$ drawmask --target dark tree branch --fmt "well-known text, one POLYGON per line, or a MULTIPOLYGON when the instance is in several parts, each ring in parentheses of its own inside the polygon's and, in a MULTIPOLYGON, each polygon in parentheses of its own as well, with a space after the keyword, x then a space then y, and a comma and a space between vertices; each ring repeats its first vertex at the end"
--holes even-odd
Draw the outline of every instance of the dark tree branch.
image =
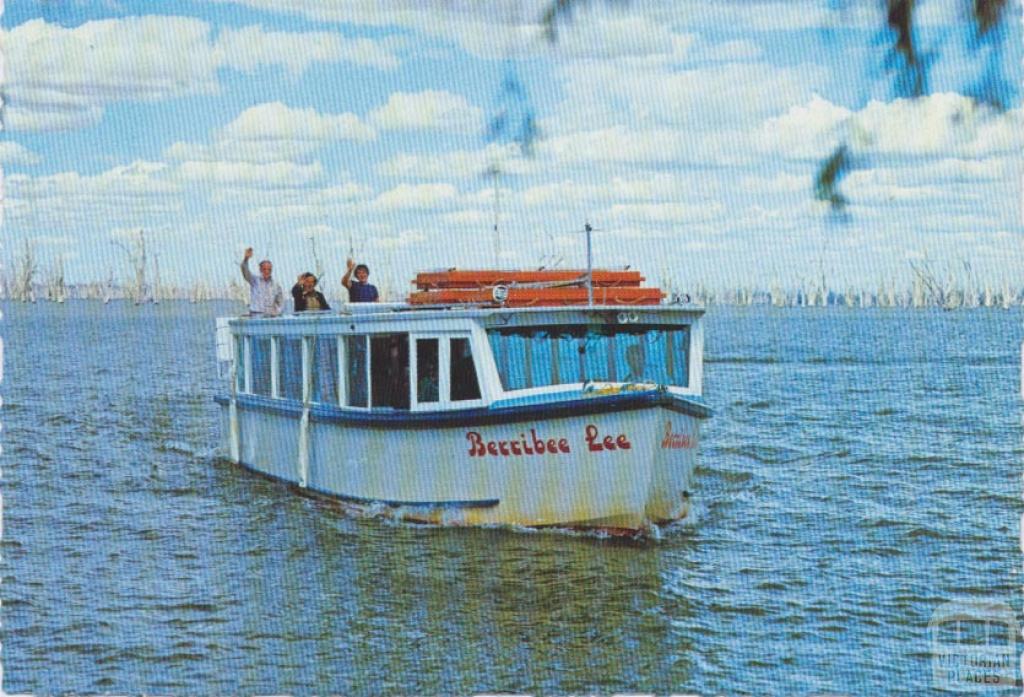
POLYGON ((845 143, 840 145, 822 165, 815 179, 815 199, 828 203, 832 211, 837 213, 843 211, 847 203, 847 199, 838 189, 839 183, 849 170, 851 165, 848 147, 845 143))
MULTIPOLYGON (((560 22, 571 21, 575 8, 588 4, 591 0, 551 0, 550 4, 541 16, 540 20, 544 35, 550 43, 556 43, 558 36, 558 26, 560 22)), ((605 4, 611 5, 615 4, 626 5, 630 0, 605 0, 605 4)))
POLYGON ((978 26, 979 34, 983 36, 987 34, 990 30, 1001 22, 1003 12, 1007 4, 1007 0, 974 0, 973 12, 978 26))

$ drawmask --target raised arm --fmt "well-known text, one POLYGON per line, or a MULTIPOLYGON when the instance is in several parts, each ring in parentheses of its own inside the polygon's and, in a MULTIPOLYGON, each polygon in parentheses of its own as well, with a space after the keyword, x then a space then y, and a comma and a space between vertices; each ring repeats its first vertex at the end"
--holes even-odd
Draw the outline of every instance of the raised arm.
POLYGON ((242 262, 240 266, 242 275, 245 281, 251 286, 254 282, 254 278, 249 268, 249 260, 253 255, 253 249, 250 247, 245 250, 242 262))
POLYGON ((350 288, 351 282, 351 277, 353 273, 354 269, 356 265, 353 259, 348 258, 346 263, 347 269, 341 280, 342 285, 346 288, 350 288))

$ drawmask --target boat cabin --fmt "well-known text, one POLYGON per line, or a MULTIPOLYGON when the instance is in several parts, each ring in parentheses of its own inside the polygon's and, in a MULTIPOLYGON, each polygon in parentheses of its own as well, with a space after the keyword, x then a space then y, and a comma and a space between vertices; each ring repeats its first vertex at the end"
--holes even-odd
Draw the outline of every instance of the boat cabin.
POLYGON ((328 405, 352 410, 410 412, 508 406, 555 401, 586 392, 608 394, 623 390, 663 389, 682 395, 701 395, 702 309, 691 305, 660 305, 629 308, 610 306, 510 308, 426 307, 410 304, 350 304, 344 313, 305 313, 275 318, 239 318, 221 321, 221 359, 233 363, 234 392, 272 400, 328 405))

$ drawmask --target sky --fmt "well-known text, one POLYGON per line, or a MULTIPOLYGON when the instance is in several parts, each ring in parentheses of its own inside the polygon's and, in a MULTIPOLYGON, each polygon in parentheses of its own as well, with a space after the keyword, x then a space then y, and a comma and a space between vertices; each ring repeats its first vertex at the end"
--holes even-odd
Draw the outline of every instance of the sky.
POLYGON ((595 265, 639 267, 650 281, 673 289, 796 286, 825 275, 833 288, 910 284, 910 262, 930 264, 939 275, 971 273, 982 284, 1021 286, 1024 257, 1020 4, 1012 1, 996 41, 974 42, 962 0, 920 0, 916 40, 928 69, 926 94, 907 97, 887 59, 890 38, 875 0, 589 1, 558 22, 551 41, 540 19, 552 0, 144 0, 26 0, 6 6, 2 19, 3 87, 3 261, 9 270, 29 239, 44 272, 61 258, 69 284, 129 276, 123 244, 143 229, 165 283, 223 283, 235 277, 244 247, 272 260, 282 284, 313 268, 314 243, 326 272, 321 286, 336 296, 348 254, 371 266, 371 279, 391 293, 404 293, 416 271, 448 268, 584 266, 584 224, 592 224, 595 265), (840 215, 814 197, 814 175, 841 142, 848 145, 852 167, 839 184, 847 205, 840 215), (527 148, 520 137, 528 118, 536 131, 527 148), (1000 108, 971 98, 997 94, 1000 108))

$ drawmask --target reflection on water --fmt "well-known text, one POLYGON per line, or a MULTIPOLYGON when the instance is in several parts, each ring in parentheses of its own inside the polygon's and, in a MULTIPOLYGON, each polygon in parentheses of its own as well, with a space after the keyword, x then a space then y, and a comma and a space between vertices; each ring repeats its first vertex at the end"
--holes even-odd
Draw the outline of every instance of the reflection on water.
POLYGON ((658 540, 635 541, 496 529, 446 529, 349 518, 340 508, 219 461, 212 317, 233 307, 173 303, 144 307, 69 302, 64 306, 6 306, 5 310, 3 611, 5 688, 10 692, 457 694, 498 690, 555 694, 620 692, 923 693, 932 691, 928 620, 942 602, 992 598, 1013 604, 1020 447, 1017 404, 1019 315, 1001 312, 944 313, 830 309, 797 311, 714 309, 709 317, 706 393, 718 413, 707 423, 699 466, 698 523, 667 529, 658 540))

